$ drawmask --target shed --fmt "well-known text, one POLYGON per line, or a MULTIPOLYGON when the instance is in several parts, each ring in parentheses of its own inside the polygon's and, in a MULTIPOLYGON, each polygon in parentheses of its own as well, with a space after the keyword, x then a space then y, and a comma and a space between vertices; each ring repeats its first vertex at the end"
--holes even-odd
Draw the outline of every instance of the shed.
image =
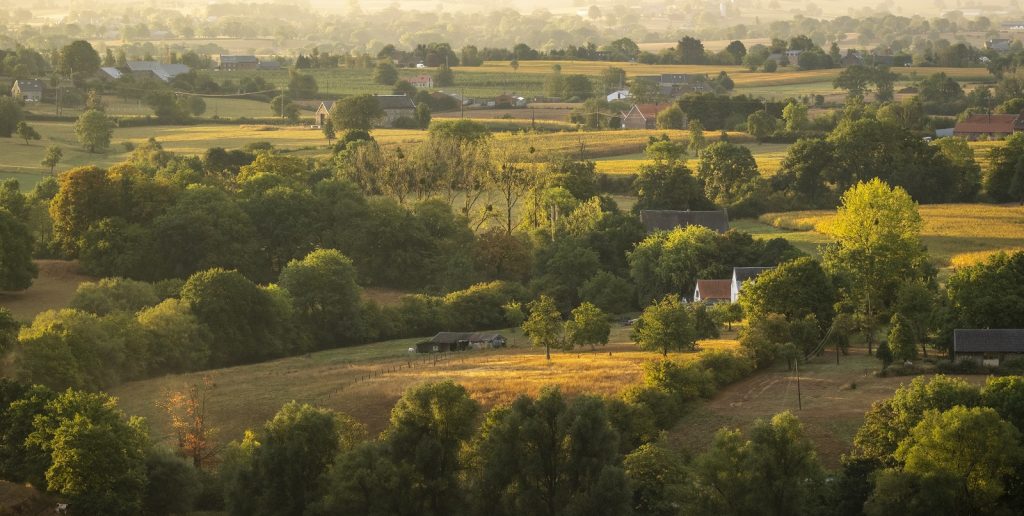
POLYGON ((331 111, 336 101, 327 100, 320 103, 314 115, 315 126, 322 127, 326 120, 331 117, 331 111))
POLYGON ((973 141, 983 137, 994 139, 1006 138, 1016 132, 1024 131, 1024 122, 1019 114, 976 114, 970 116, 965 120, 956 124, 954 128, 954 135, 973 141))
POLYGON ((730 292, 730 301, 734 303, 738 302, 738 298, 743 285, 756 278, 765 271, 773 269, 775 267, 734 267, 731 281, 730 292))
POLYGON ((676 228, 684 228, 691 225, 696 225, 708 228, 719 233, 726 233, 729 229, 729 220, 727 211, 725 209, 710 211, 672 210, 640 210, 641 221, 648 233, 659 231, 669 231, 676 228))
POLYGON ((728 279, 701 279, 697 281, 693 296, 693 302, 715 303, 722 302, 731 302, 731 290, 732 280, 728 279))
POLYGON ((507 339, 499 333, 487 332, 440 332, 428 341, 419 342, 416 346, 416 350, 421 353, 434 352, 463 351, 470 349, 480 349, 504 347, 507 343, 507 339))
POLYGON ((969 360, 990 366, 998 366, 1003 359, 1024 356, 1024 329, 955 329, 953 352, 955 363, 969 360))
POLYGON ((259 59, 254 55, 224 55, 222 54, 218 56, 218 68, 225 71, 238 70, 254 70, 258 68, 260 63, 259 59))
POLYGON ((405 95, 374 95, 385 115, 382 121, 380 122, 383 127, 392 127, 396 120, 403 117, 412 118, 415 116, 415 111, 416 107, 411 98, 405 95))

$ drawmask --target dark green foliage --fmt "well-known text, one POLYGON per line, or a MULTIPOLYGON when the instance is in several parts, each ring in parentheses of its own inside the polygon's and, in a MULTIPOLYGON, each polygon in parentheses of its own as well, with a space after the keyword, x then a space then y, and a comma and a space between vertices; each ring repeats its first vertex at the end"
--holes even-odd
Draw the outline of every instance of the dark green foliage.
POLYGON ((154 448, 147 451, 145 459, 147 486, 142 505, 146 514, 157 516, 165 516, 187 513, 192 510, 195 500, 201 489, 199 474, 190 463, 165 449, 154 448))
POLYGON ((633 185, 639 198, 634 206, 634 211, 649 209, 694 210, 705 210, 714 208, 713 203, 707 199, 700 184, 683 162, 671 163, 663 163, 643 164, 633 185))
POLYGON ((24 113, 18 101, 9 96, 0 96, 0 137, 10 138, 15 131, 18 125, 24 118, 24 113))
POLYGON ((289 262, 282 272, 279 281, 280 286, 290 293, 299 322, 305 325, 317 348, 334 347, 340 343, 354 342, 359 336, 358 329, 360 310, 360 290, 356 282, 355 270, 350 259, 335 250, 317 250, 302 259, 289 262))
POLYGON ((988 258, 985 262, 957 269, 946 285, 954 328, 1015 328, 1024 327, 1024 259, 1024 252, 1015 252, 1011 254, 999 253, 988 258))
POLYGON ((28 386, 3 377, 0 381, 0 478, 14 482, 25 482, 37 485, 45 485, 45 473, 51 462, 50 456, 38 445, 26 443, 26 439, 34 431, 33 422, 36 415, 42 413, 47 405, 57 394, 42 385, 28 386))
POLYGON ((819 336, 825 334, 832 322, 837 295, 831 280, 816 260, 808 257, 802 257, 781 264, 773 269, 764 272, 743 287, 740 297, 740 303, 745 314, 750 318, 762 317, 770 313, 782 314, 790 321, 798 320, 812 314, 820 324, 819 336))
POLYGON ((153 285, 144 282, 115 277, 102 279, 97 282, 86 282, 79 285, 69 304, 69 307, 102 316, 118 311, 134 313, 143 308, 156 305, 161 301, 153 285))
POLYGON ((25 224, 4 208, 0 207, 0 263, 0 290, 23 290, 28 288, 39 272, 32 260, 33 238, 25 224))
POLYGON ((640 446, 625 457, 623 463, 626 475, 632 487, 632 507, 636 514, 652 516, 673 516, 678 514, 681 503, 685 495, 685 488, 688 475, 682 457, 677 453, 666 447, 651 443, 640 446))
POLYGON ((1006 145, 993 149, 991 155, 991 166, 984 179, 985 192, 993 199, 1000 202, 1024 202, 1024 136, 1016 134, 1007 139, 1006 145))
POLYGON ((581 286, 579 290, 580 299, 594 304, 604 311, 611 314, 620 314, 632 311, 636 308, 636 294, 633 285, 627 280, 605 271, 600 271, 581 286))

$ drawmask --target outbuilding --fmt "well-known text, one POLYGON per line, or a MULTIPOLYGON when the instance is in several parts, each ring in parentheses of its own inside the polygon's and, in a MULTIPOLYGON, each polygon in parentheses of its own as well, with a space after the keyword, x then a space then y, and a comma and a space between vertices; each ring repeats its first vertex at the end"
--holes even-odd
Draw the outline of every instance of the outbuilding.
POLYGON ((954 329, 954 336, 953 357, 955 362, 973 361, 986 366, 999 366, 1004 359, 1015 357, 1024 357, 1024 329, 954 329))
POLYGON ((421 342, 416 345, 416 351, 420 353, 438 352, 461 351, 472 349, 483 349, 504 347, 507 343, 507 339, 502 334, 490 332, 440 332, 429 340, 421 342))

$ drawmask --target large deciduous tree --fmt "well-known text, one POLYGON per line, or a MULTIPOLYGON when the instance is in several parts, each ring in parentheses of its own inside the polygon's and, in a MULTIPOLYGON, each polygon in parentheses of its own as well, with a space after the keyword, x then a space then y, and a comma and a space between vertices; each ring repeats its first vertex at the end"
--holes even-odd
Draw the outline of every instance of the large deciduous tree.
POLYGON ((547 295, 542 295, 528 304, 529 315, 522 325, 523 331, 529 338, 534 347, 545 347, 546 357, 550 361, 550 349, 562 347, 563 338, 562 333, 562 319, 553 299, 547 295))
POLYGON ((356 282, 356 272, 351 260, 336 250, 323 249, 314 251, 301 260, 293 260, 281 271, 279 285, 290 293, 300 322, 305 325, 318 347, 334 347, 339 343, 351 342, 359 336, 360 289, 356 282))
POLYGON ((105 150, 109 148, 114 126, 113 122, 101 111, 97 110, 87 110, 81 114, 75 123, 74 130, 79 142, 91 153, 105 150))
POLYGON ((759 175, 756 163, 749 149, 743 146, 723 142, 719 142, 708 146, 701 154, 696 178, 703 183, 705 195, 718 205, 727 206, 735 203, 747 197, 755 188, 759 175))
POLYGON ((38 273, 38 269, 32 260, 33 238, 26 225, 6 209, 0 207, 0 290, 23 290, 28 288, 38 273))
POLYGON ((384 117, 384 113, 378 101, 373 95, 365 94, 345 98, 337 101, 332 109, 331 115, 334 124, 337 128, 345 130, 360 130, 367 131, 372 128, 384 117))
POLYGON ((672 350, 692 350, 696 343, 696 332, 688 310, 682 303, 678 295, 671 294, 648 306, 634 324, 632 337, 641 349, 652 351, 660 351, 665 356, 672 350))

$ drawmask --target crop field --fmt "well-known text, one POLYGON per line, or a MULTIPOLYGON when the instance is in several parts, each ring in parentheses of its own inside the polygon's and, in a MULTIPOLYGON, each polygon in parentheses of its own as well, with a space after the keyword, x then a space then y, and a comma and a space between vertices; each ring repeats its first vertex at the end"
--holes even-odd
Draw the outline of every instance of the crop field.
MULTIPOLYGON (((181 375, 175 375, 125 384, 112 390, 126 412, 147 417, 156 439, 169 438, 168 420, 156 405, 168 390, 180 390, 208 375, 215 385, 209 408, 214 425, 222 429, 217 438, 224 442, 240 438, 243 429, 259 426, 288 401, 295 400, 343 411, 367 425, 372 434, 387 426, 391 407, 408 387, 424 382, 451 379, 465 386, 473 397, 487 408, 510 402, 521 394, 537 395, 545 385, 559 385, 566 394, 613 395, 640 379, 643 363, 661 355, 637 350, 629 338, 629 328, 615 326, 609 344, 596 350, 553 351, 551 362, 546 361, 543 350, 531 348, 522 333, 506 331, 511 343, 507 349, 426 355, 407 352, 420 339, 406 339, 326 351, 259 364, 181 375)), ((701 349, 725 349, 737 346, 733 339, 700 342, 701 349)), ((677 360, 692 360, 699 353, 678 353, 670 356, 677 360)))
MULTIPOLYGON (((751 150, 761 174, 765 176, 772 176, 779 170, 781 162, 788 150, 790 144, 759 144, 750 142, 748 136, 747 143, 742 143, 751 150)), ((608 174, 635 174, 641 165, 649 162, 641 151, 636 153, 619 155, 606 158, 599 158, 595 160, 597 172, 608 174)), ((699 159, 691 158, 686 162, 691 171, 695 171, 699 163, 699 159)), ((717 134, 710 134, 708 139, 713 142, 717 139, 717 134)), ((733 138, 730 134, 730 141, 738 142, 733 138)))
MULTIPOLYGON (((268 102, 239 98, 215 97, 203 97, 207 107, 201 118, 243 118, 270 117, 274 115, 268 102)), ((113 116, 153 116, 153 110, 139 99, 125 99, 112 95, 104 95, 103 99, 107 113, 113 116)), ((29 111, 37 114, 56 115, 56 105, 46 103, 39 103, 32 106, 29 111)), ((80 107, 76 108, 65 107, 62 112, 66 116, 78 116, 84 110, 80 107)))
MULTIPOLYGON (((1024 249, 1024 207, 986 204, 939 204, 919 206, 924 223, 922 238, 929 252, 939 267, 946 269, 975 263, 996 252, 1024 249)), ((821 229, 835 216, 833 211, 798 211, 800 212, 772 213, 762 215, 757 223, 743 223, 748 231, 766 236, 781 236, 788 239, 794 238, 794 243, 802 247, 827 241, 821 229), (758 231, 766 225, 776 231, 758 231)))

